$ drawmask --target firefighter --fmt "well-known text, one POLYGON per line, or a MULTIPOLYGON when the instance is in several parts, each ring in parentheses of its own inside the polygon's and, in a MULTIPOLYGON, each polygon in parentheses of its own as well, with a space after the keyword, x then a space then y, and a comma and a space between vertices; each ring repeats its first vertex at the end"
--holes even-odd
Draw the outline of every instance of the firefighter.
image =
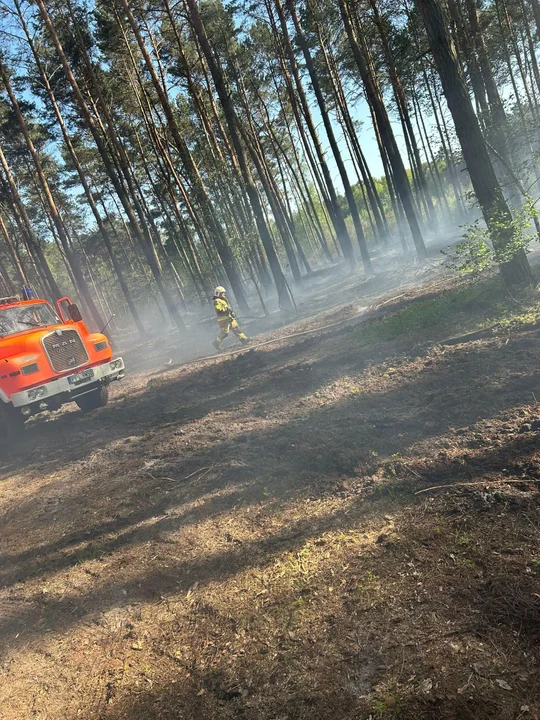
POLYGON ((236 319, 236 316, 226 296, 226 291, 224 287, 219 286, 215 288, 213 300, 214 300, 214 307, 216 314, 220 331, 213 345, 217 350, 220 350, 222 341, 228 336, 231 330, 239 339, 243 345, 248 344, 248 338, 241 330, 236 319))

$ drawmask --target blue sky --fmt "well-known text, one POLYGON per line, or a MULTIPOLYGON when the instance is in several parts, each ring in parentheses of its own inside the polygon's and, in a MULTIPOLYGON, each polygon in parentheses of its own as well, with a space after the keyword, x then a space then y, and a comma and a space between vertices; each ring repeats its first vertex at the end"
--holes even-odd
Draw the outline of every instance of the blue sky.
MULTIPOLYGON (((383 166, 373 128, 370 113, 366 102, 362 96, 354 106, 350 104, 350 110, 354 120, 359 120, 362 124, 359 134, 359 139, 369 167, 374 177, 382 177, 384 173, 383 166)), ((321 140, 336 189, 342 192, 343 188, 340 176, 329 145, 318 107, 310 93, 311 110, 321 140)), ((341 151, 351 183, 356 183, 356 173, 345 141, 339 124, 335 122, 334 127, 341 151)), ((394 133, 406 167, 409 167, 408 158, 400 123, 391 118, 394 133)), ((429 133, 432 128, 432 118, 425 118, 426 126, 429 133)), ((309 80, 305 78, 306 86, 309 90, 309 80)))

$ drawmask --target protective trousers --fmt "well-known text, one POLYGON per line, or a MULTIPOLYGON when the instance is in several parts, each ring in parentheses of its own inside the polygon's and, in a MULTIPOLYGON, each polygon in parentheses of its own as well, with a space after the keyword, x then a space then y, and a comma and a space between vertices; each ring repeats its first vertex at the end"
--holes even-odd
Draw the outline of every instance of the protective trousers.
POLYGON ((247 337, 241 330, 236 319, 228 317, 228 318, 219 319, 218 323, 220 331, 217 337, 217 342, 220 343, 228 336, 231 331, 241 340, 247 340, 247 337))

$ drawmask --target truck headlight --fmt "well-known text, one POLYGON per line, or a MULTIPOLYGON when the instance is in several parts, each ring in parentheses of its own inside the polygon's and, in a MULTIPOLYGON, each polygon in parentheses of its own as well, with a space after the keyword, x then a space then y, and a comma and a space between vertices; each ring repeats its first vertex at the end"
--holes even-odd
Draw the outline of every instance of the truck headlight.
POLYGON ((47 390, 46 387, 42 386, 43 387, 34 388, 28 391, 28 398, 31 402, 32 401, 39 399, 43 397, 47 394, 47 390))
POLYGON ((110 365, 111 370, 121 369, 122 367, 122 360, 120 359, 118 359, 111 362, 110 365))

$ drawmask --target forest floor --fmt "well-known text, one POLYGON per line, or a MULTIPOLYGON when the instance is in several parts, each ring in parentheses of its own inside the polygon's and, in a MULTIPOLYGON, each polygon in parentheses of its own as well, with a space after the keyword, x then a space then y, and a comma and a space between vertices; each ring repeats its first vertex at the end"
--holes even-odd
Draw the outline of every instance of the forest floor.
POLYGON ((179 342, 153 343, 125 353, 131 375, 115 388, 110 406, 85 417, 71 408, 30 424, 23 444, 2 456, 0 468, 0 719, 5 720, 199 720, 387 720, 540 719, 540 297, 537 290, 519 298, 506 297, 497 277, 472 284, 450 275, 436 262, 387 271, 374 283, 328 276, 284 328, 271 318, 250 351, 181 365, 190 355, 179 342))

